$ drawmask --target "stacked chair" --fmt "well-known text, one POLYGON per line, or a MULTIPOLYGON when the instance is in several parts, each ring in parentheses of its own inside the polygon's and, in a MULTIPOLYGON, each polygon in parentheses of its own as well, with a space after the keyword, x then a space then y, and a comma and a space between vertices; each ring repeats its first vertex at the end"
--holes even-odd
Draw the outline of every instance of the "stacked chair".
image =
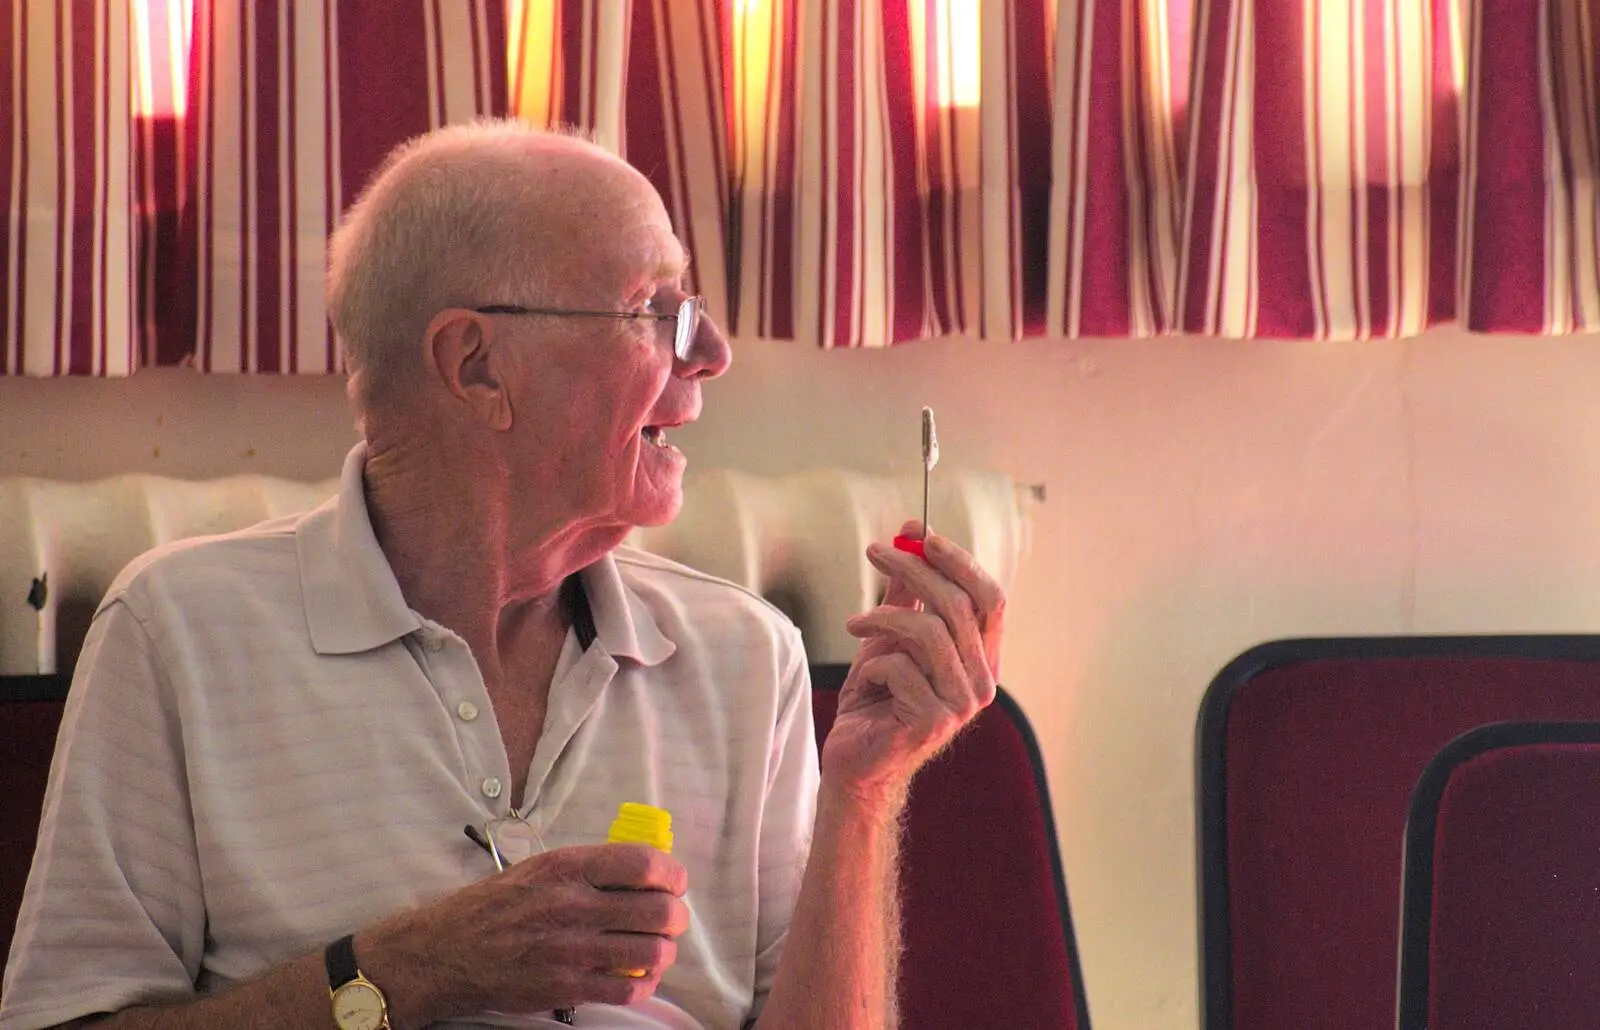
MULTIPOLYGON (((1262 645, 1240 656, 1214 679, 1202 704, 1196 734, 1202 1014, 1204 1030, 1283 1030, 1290 1027, 1386 1030, 1395 1026, 1403 859, 1412 795, 1430 762, 1456 737, 1484 724, 1513 720, 1600 720, 1600 636, 1459 637, 1294 639, 1262 645)), ((1515 1020, 1495 1025, 1524 1029, 1545 1024, 1515 1020)), ((1600 907, 1600 876, 1591 876, 1594 904, 1600 907)), ((1600 950, 1585 957, 1600 968, 1600 950)))
POLYGON ((1600 1023, 1600 723, 1518 722, 1484 726, 1455 739, 1430 764, 1414 792, 1407 832, 1403 887, 1398 1030, 1566 1030, 1600 1023))

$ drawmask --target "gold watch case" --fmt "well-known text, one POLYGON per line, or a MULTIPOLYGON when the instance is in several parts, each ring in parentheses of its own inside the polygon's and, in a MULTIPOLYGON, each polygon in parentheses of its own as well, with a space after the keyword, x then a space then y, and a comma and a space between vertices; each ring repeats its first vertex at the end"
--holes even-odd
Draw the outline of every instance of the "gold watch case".
POLYGON ((386 999, 380 989, 358 972, 356 977, 330 992, 331 996, 334 1021, 339 1030, 389 1030, 386 999))

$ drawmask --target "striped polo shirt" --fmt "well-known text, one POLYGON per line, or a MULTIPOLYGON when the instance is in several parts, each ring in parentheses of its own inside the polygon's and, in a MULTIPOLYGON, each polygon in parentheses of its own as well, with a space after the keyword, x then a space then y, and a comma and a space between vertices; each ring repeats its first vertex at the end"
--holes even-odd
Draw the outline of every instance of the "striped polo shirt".
MULTIPOLYGON (((243 981, 361 927, 494 873, 493 862, 462 830, 520 811, 541 847, 602 843, 620 801, 646 802, 672 811, 675 855, 688 869, 693 922, 655 998, 632 1007, 584 1006, 581 1026, 734 1029, 758 1012, 770 987, 794 904, 811 831, 818 776, 807 665, 797 629, 781 613, 747 590, 625 547, 581 572, 597 637, 585 650, 570 631, 551 685, 546 719, 521 799, 510 797, 513 778, 484 681, 464 640, 409 608, 375 538, 363 496, 364 448, 347 459, 338 495, 315 511, 227 535, 170 544, 136 559, 116 580, 97 613, 73 680, 48 786, 39 840, 5 974, 0 1030, 29 1030, 142 1003, 173 1001, 243 981)), ((452 1026, 555 1026, 548 1013, 490 1013, 452 1026)))

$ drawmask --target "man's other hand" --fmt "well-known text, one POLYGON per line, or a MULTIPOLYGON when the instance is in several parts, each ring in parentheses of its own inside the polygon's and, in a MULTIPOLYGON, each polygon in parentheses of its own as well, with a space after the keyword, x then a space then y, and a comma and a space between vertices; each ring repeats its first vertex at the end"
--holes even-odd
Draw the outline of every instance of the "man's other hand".
POLYGON ((406 1023, 470 1017, 487 1013, 533 1013, 588 1003, 629 1005, 652 995, 676 957, 676 940, 689 928, 690 912, 682 899, 688 887, 686 869, 668 854, 644 845, 610 844, 558 849, 536 855, 486 879, 357 934, 356 945, 364 970, 390 997, 391 1005, 406 1023), (385 982, 384 968, 429 970, 428 985, 385 982), (643 977, 628 976, 623 970, 644 970, 643 977))
MULTIPOLYGON (((864 641, 841 690, 836 720, 824 744, 821 761, 824 780, 871 804, 899 805, 914 773, 995 698, 1005 607, 1004 591, 970 554, 946 538, 932 533, 926 540, 926 559, 876 543, 868 547, 867 559, 889 579, 883 603, 846 621, 848 632, 864 641)), ((902 535, 921 536, 921 523, 913 520, 902 526, 902 535)))

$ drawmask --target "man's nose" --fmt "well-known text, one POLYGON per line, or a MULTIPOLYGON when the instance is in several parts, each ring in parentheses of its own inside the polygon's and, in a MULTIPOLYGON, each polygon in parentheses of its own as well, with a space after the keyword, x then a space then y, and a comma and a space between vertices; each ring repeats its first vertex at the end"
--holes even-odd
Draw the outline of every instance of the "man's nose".
POLYGON ((731 364, 732 358, 731 347, 724 333, 707 312, 702 312, 686 357, 675 362, 677 375, 687 378, 704 379, 714 378, 723 374, 731 364))

